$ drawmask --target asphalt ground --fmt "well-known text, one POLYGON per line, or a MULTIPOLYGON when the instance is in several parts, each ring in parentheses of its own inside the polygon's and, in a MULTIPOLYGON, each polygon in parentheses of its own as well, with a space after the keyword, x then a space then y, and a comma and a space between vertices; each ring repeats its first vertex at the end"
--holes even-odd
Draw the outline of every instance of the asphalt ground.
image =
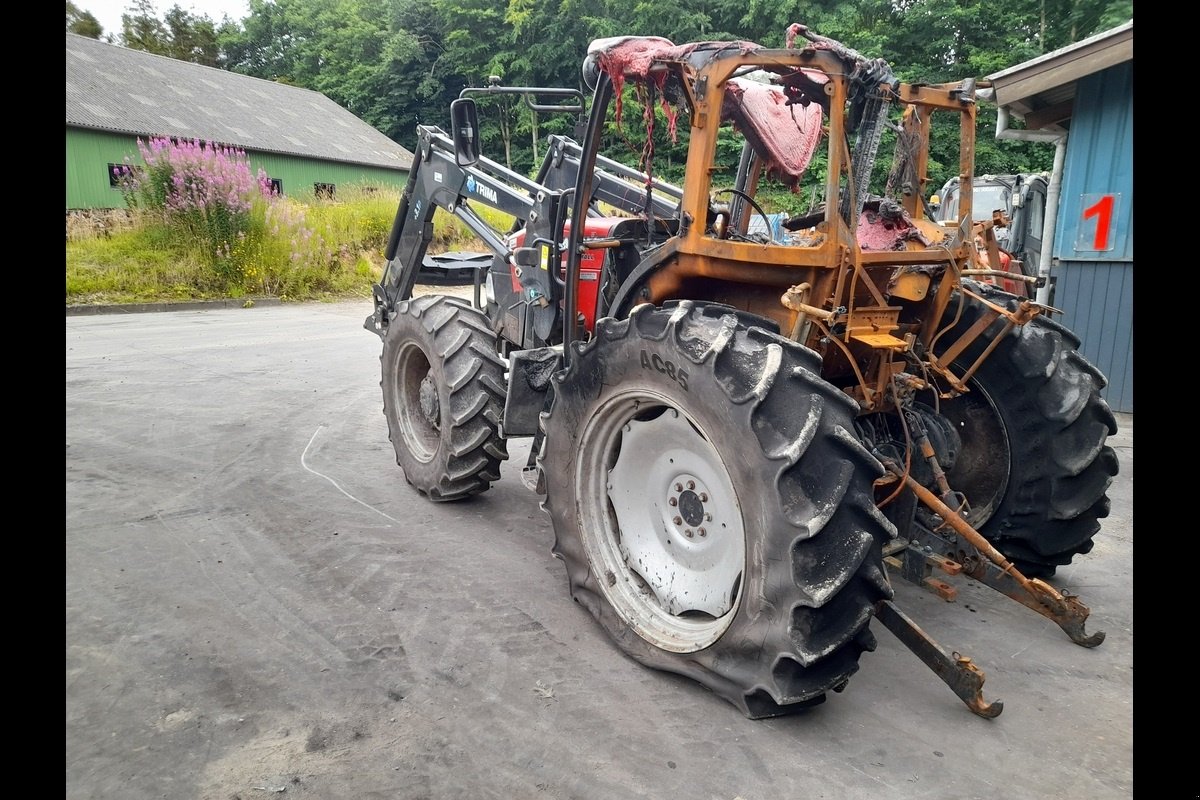
POLYGON ((499 484, 463 503, 431 504, 406 485, 388 441, 379 388, 379 339, 360 327, 371 306, 367 301, 117 314, 69 313, 66 322, 66 798, 250 800, 254 798, 525 798, 743 800, 806 798, 1105 800, 1133 796, 1133 419, 1123 414, 1111 443, 1122 462, 1095 548, 1050 580, 1091 607, 1088 629, 1108 634, 1095 650, 1076 646, 1050 621, 970 579, 948 578, 960 593, 953 603, 894 576, 897 604, 946 649, 971 657, 985 673, 984 697, 1004 702, 1004 713, 991 721, 971 714, 946 686, 876 620, 877 650, 864 655, 846 690, 798 716, 753 721, 688 679, 646 669, 622 655, 584 609, 571 601, 547 516, 519 478, 530 440, 512 440, 499 484))

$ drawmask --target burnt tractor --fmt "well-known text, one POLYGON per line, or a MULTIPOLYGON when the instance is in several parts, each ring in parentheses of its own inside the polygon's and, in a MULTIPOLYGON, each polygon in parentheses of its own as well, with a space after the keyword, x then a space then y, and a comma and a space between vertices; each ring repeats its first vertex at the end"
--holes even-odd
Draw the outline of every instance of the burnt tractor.
POLYGON ((805 708, 844 688, 876 641, 869 625, 876 618, 928 664, 975 713, 993 718, 1002 705, 982 698, 983 673, 968 659, 943 649, 895 605, 889 571, 951 595, 942 575, 967 574, 1053 620, 1080 646, 1096 646, 1104 633, 1086 633, 1087 606, 1042 580, 1093 547, 1118 461, 1106 440, 1117 428, 1100 391, 1107 380, 1079 354, 1077 337, 1049 317, 1052 309, 984 281, 995 273, 980 262, 971 210, 977 83, 906 84, 885 64, 794 24, 783 49, 734 40, 677 45, 653 36, 594 41, 582 66, 592 97, 573 89, 490 86, 466 89, 451 105, 451 132, 420 125, 414 161, 387 245, 387 265, 364 326, 381 337, 382 411, 406 482, 433 501, 456 501, 484 492, 499 479, 511 437, 533 437, 522 477, 544 500, 572 594, 627 654, 646 666, 690 676, 755 719, 805 708), (554 135, 532 180, 480 154, 477 96, 519 94, 533 110, 578 114, 574 138, 554 135), (651 136, 636 169, 600 153, 607 120, 631 99, 663 110, 672 134, 687 136, 686 175, 678 186, 653 176, 651 136), (492 251, 479 265, 471 299, 413 292, 439 211, 459 217, 492 251), (925 201, 931 124, 946 117, 960 126, 958 219, 937 223, 925 201), (798 216, 769 215, 756 197, 763 186, 794 186, 814 164, 823 170, 823 199, 798 216), (883 195, 869 191, 880 143, 889 129, 896 143, 883 195), (718 132, 743 140, 736 168, 718 158, 718 132), (498 230, 480 215, 480 205, 503 211, 514 223, 498 230))

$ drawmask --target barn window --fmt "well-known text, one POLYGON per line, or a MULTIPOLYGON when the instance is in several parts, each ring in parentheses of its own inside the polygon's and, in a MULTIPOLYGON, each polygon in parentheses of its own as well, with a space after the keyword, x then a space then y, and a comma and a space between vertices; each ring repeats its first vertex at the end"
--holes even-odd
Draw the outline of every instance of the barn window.
POLYGON ((332 183, 314 183, 314 190, 316 197, 320 198, 333 199, 335 195, 336 186, 332 183))
POLYGON ((138 166, 133 166, 121 163, 109 163, 107 167, 109 184, 111 188, 121 189, 122 179, 125 175, 135 176, 141 173, 142 168, 138 166))
POLYGON ((273 195, 283 195, 283 183, 282 179, 274 178, 269 178, 269 183, 270 193, 273 195))

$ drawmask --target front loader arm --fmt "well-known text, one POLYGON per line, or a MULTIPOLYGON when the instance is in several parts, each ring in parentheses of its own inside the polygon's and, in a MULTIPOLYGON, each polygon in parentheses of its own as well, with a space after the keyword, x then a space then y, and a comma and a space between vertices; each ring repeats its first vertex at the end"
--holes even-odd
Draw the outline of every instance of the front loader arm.
MULTIPOLYGON (((433 237, 433 217, 438 207, 456 216, 497 256, 507 260, 515 255, 503 233, 492 227, 466 201, 479 202, 514 217, 517 226, 528 228, 524 250, 555 242, 554 229, 560 195, 498 163, 482 157, 472 166, 459 166, 455 161, 453 140, 444 131, 432 126, 419 126, 417 152, 394 220, 385 251, 386 265, 380 282, 373 287, 375 310, 364 322, 365 328, 383 336, 396 303, 410 298, 429 244, 433 237)), ((546 297, 557 297, 557 289, 546 270, 527 270, 528 280, 546 297)))
MULTIPOLYGON (((678 214, 678 208, 683 196, 683 189, 597 153, 595 157, 596 165, 593 174, 591 201, 605 203, 630 214, 647 215, 647 183, 651 191, 649 211, 658 219, 674 219, 678 214)), ((578 142, 560 135, 550 135, 548 139, 548 151, 538 175, 537 181, 553 191, 566 191, 575 188, 583 154, 583 148, 578 142)))

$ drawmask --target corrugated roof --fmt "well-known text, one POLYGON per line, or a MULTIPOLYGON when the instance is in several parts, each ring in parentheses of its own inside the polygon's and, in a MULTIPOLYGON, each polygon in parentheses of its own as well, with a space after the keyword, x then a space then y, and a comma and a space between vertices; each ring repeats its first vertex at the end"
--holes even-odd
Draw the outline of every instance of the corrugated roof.
POLYGON ((413 154, 321 93, 114 45, 66 33, 66 125, 146 136, 156 135, 185 137, 256 150, 397 169, 409 169, 413 154))

